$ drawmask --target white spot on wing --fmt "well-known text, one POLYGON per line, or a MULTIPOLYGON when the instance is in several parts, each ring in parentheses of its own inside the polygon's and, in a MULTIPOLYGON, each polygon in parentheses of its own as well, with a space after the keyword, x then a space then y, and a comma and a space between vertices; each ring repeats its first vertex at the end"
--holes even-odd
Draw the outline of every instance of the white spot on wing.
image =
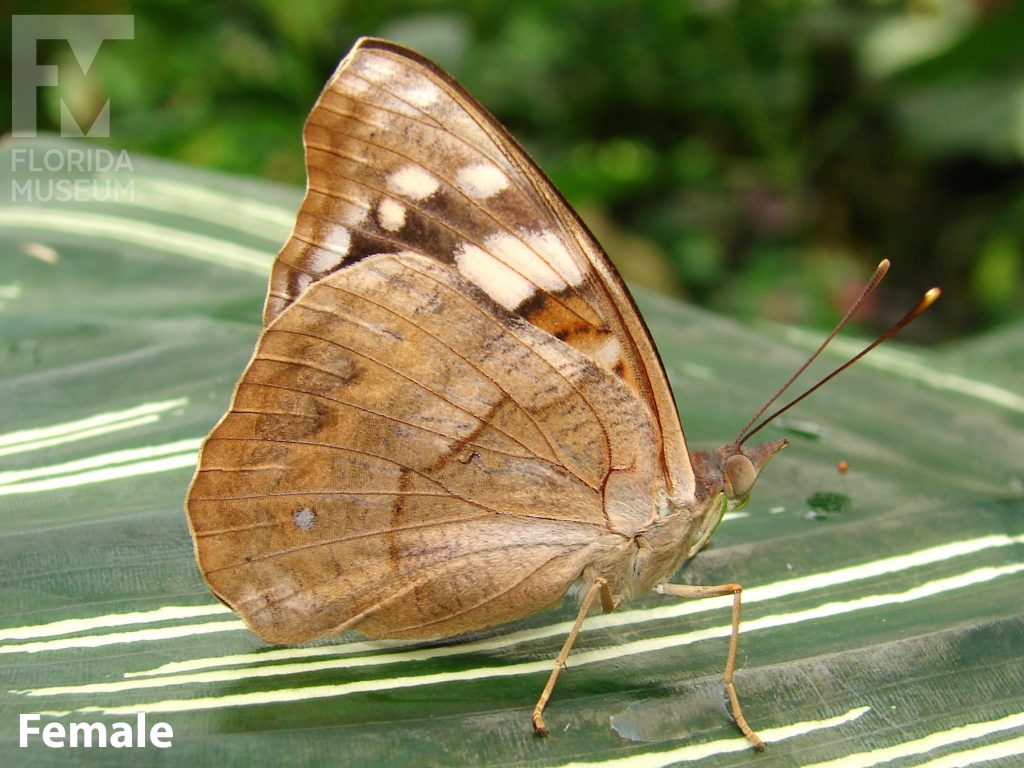
POLYGON ((604 369, 609 371, 613 370, 620 361, 623 355, 621 344, 616 336, 611 335, 607 335, 595 345, 585 350, 594 362, 604 369))
POLYGON ((513 310, 534 293, 534 285, 488 253, 474 244, 464 243, 455 253, 455 261, 458 268, 463 275, 480 288, 499 304, 509 310, 513 310))
POLYGON ((387 182, 390 189, 403 196, 416 200, 424 200, 434 193, 439 188, 439 181, 431 174, 419 166, 413 165, 407 165, 389 176, 387 182))
POLYGON ((351 238, 350 233, 346 228, 339 226, 333 226, 319 246, 325 249, 329 250, 343 257, 347 256, 350 245, 351 238))
POLYGON ((504 190, 508 184, 508 180, 504 173, 491 163, 479 163, 461 168, 457 174, 456 183, 461 190, 471 197, 479 199, 486 199, 504 190))
MULTIPOLYGON (((306 256, 305 268, 309 271, 318 274, 325 274, 337 268, 348 254, 348 246, 352 239, 346 227, 334 225, 323 240, 310 249, 306 256)), ((301 288, 306 288, 304 283, 301 288)))
POLYGON ((396 62, 384 56, 370 54, 363 58, 359 70, 359 74, 371 81, 377 83, 381 83, 391 79, 398 73, 399 67, 396 62))
POLYGON ((420 108, 427 108, 436 102, 440 98, 441 93, 435 85, 426 79, 423 79, 414 85, 404 88, 399 92, 399 96, 403 99, 420 108))
POLYGON ((312 529, 316 521, 316 514, 314 510, 308 507, 303 507, 293 512, 292 517, 293 522, 296 527, 303 531, 308 531, 312 529))
POLYGON ((377 218, 380 226, 389 231, 395 232, 401 229, 405 225, 406 207, 394 199, 385 197, 379 204, 377 212, 377 218))
MULTIPOLYGON (((296 294, 302 293, 315 279, 314 276, 301 272, 296 275, 294 279, 296 290, 296 294)), ((313 269, 311 265, 310 269, 313 269)))
POLYGON ((370 86, 368 82, 360 76, 352 74, 339 79, 335 87, 340 92, 358 96, 361 96, 369 90, 370 86))
POLYGON ((558 291, 566 288, 566 283, 559 274, 550 267, 540 256, 518 237, 505 233, 489 236, 484 242, 485 247, 499 260, 537 286, 548 291, 558 291))
POLYGON ((337 214, 340 221, 348 227, 357 227, 365 221, 369 212, 369 203, 364 200, 357 200, 353 201, 339 200, 340 207, 337 214))
POLYGON ((539 233, 528 233, 526 237, 527 244, 534 250, 543 256, 545 261, 570 285, 575 286, 581 285, 584 279, 584 273, 558 236, 549 229, 539 233))
MULTIPOLYGON (((334 252, 320 248, 313 248, 306 254, 306 263, 303 268, 317 275, 323 275, 328 273, 340 265, 343 258, 334 252)), ((307 283, 301 283, 303 289, 307 283)), ((304 276, 300 274, 300 280, 304 276)))

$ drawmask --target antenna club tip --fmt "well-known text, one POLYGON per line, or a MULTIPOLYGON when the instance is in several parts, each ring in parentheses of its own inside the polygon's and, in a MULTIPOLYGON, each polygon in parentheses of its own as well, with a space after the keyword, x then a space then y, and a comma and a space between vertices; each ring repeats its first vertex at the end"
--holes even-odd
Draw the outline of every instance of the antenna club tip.
POLYGON ((941 295, 941 289, 938 287, 933 287, 924 293, 923 301, 926 306, 935 302, 941 295))
POLYGON ((890 259, 884 258, 879 262, 877 269, 884 270, 888 270, 891 265, 890 259))

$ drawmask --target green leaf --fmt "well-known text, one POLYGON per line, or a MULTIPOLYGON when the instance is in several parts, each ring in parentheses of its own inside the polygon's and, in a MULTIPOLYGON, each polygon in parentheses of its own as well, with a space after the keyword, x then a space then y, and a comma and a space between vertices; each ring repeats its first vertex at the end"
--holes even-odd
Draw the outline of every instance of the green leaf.
MULTIPOLYGON (((131 157, 128 169, 68 168, 67 158, 90 145, 36 140, 5 145, 0 158, 5 204, 0 210, 0 696, 0 762, 21 765, 58 763, 72 756, 39 743, 18 748, 18 713, 44 713, 42 722, 134 720, 137 710, 174 727, 171 749, 75 749, 76 764, 361 765, 561 765, 575 761, 650 766, 695 759, 702 765, 804 766, 848 757, 844 765, 916 765, 953 754, 963 764, 1024 752, 1024 629, 1020 596, 1024 583, 1024 381, 1024 326, 940 350, 880 349, 763 435, 789 437, 793 444, 770 464, 745 511, 725 520, 711 546, 675 577, 689 583, 740 582, 746 587, 737 684, 748 719, 771 744, 756 758, 728 718, 720 682, 727 646, 729 599, 683 603, 652 594, 587 621, 548 709, 549 739, 532 736, 529 714, 575 612, 573 600, 526 620, 459 643, 383 643, 347 636, 293 649, 268 649, 208 592, 195 566, 181 506, 200 440, 220 416, 255 341, 268 268, 294 217, 301 192, 131 157), (848 499, 841 512, 810 516, 814 499, 848 499), (44 199, 48 181, 74 181, 66 200, 44 199), (111 181, 125 190, 116 200, 100 198, 111 181)), ((747 418, 817 343, 818 335, 781 327, 749 328, 651 293, 637 297, 666 363, 692 448, 709 448, 732 439, 747 418)), ((827 356, 832 364, 857 345, 840 341, 827 356)))

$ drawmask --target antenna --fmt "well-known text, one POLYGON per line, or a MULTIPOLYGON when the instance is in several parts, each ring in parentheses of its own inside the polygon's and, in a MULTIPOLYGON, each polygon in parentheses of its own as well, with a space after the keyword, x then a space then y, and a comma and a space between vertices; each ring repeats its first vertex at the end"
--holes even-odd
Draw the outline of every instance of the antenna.
POLYGON ((889 269, 890 263, 887 259, 883 259, 856 299, 852 303, 844 315, 831 332, 818 347, 800 367, 745 425, 736 438, 735 445, 741 445, 748 436, 747 431, 814 361, 830 342, 847 323, 856 311, 882 280, 889 269))
POLYGON ((929 289, 911 310, 860 352, 827 375, 800 395, 751 427, 767 410, 794 382, 821 353, 829 343, 848 322, 852 316, 879 284, 889 268, 889 260, 882 260, 864 288, 832 331, 804 363, 764 405, 744 427, 735 440, 735 445, 739 446, 777 417, 791 408, 866 355, 870 351, 900 331, 935 302, 941 294, 940 288, 935 287, 929 289))

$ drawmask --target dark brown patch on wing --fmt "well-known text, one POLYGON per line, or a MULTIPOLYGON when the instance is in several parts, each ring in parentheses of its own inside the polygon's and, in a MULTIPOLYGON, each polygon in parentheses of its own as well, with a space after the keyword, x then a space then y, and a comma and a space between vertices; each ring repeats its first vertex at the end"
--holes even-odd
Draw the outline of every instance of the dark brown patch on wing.
MULTIPOLYGON (((550 333, 561 341, 581 351, 601 367, 625 379, 634 373, 631 363, 622 353, 622 349, 615 335, 609 329, 589 323, 567 310, 564 304, 550 300, 549 295, 538 293, 520 307, 518 313, 532 324, 550 333)), ((568 297, 568 304, 575 298, 568 297)))

